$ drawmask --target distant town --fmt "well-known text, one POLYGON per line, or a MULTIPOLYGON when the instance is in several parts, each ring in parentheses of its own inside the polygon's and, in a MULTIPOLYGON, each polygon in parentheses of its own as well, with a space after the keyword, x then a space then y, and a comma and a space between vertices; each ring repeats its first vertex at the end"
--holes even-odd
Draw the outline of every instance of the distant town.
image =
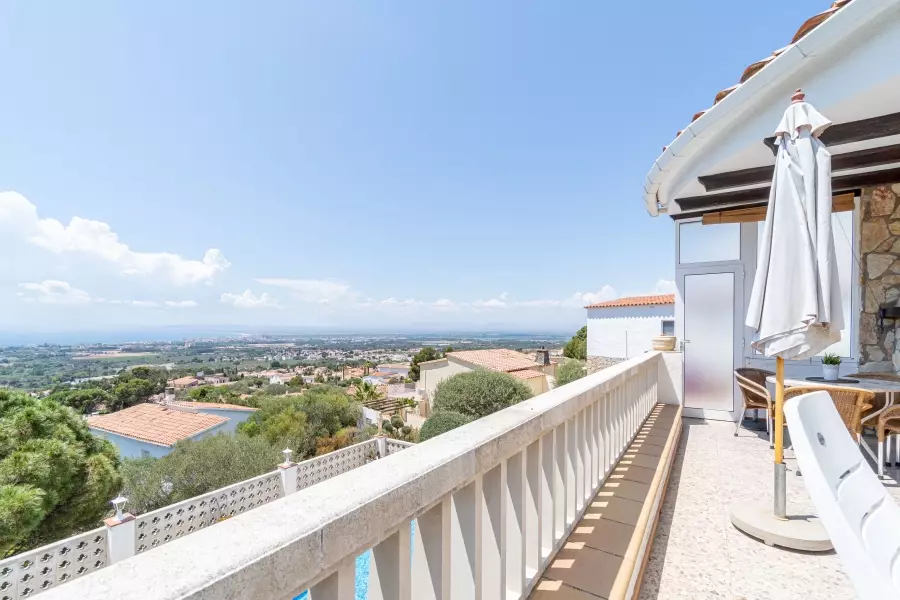
POLYGON ((65 384, 74 386, 88 381, 114 377, 123 371, 144 366, 195 376, 199 373, 218 374, 234 379, 241 373, 264 374, 273 381, 305 367, 309 377, 319 376, 327 381, 359 376, 363 369, 381 364, 407 363, 424 347, 470 350, 504 348, 530 353, 544 346, 557 355, 570 336, 557 335, 497 334, 466 337, 447 335, 342 335, 326 336, 243 335, 230 337, 123 343, 65 344, 45 344, 0 347, 0 386, 31 392, 40 392, 65 384), (347 369, 357 368, 351 375, 347 369))

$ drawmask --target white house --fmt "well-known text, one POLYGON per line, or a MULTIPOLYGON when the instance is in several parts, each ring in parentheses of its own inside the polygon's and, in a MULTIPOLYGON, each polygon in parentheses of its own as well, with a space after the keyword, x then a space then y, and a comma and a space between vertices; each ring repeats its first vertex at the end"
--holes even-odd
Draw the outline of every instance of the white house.
POLYGON ((196 439, 227 430, 228 418, 212 414, 203 414, 151 403, 144 403, 116 412, 87 418, 86 423, 93 434, 111 441, 118 449, 121 456, 125 458, 161 457, 170 453, 174 444, 185 439, 196 439))
POLYGON ((586 306, 587 312, 587 356, 591 358, 596 357, 626 359, 651 350, 653 337, 661 335, 674 335, 675 326, 675 299, 674 294, 625 297, 610 301, 597 303, 586 306))
POLYGON ((405 378, 407 377, 410 369, 410 364, 406 363, 386 363, 377 365, 376 370, 379 372, 395 374, 405 378))
MULTIPOLYGON (((732 371, 739 366, 774 370, 774 359, 763 358, 750 346, 755 332, 744 324, 756 268, 758 241, 768 202, 775 161, 774 132, 797 89, 802 89, 806 100, 833 123, 820 138, 831 154, 833 203, 832 228, 845 323, 841 341, 827 350, 842 356, 841 374, 858 371, 900 371, 899 335, 892 318, 880 322, 883 307, 900 298, 900 75, 900 1, 841 1, 803 24, 789 44, 747 67, 734 85, 718 92, 711 106, 685 118, 678 134, 651 166, 643 185, 643 200, 651 216, 668 215, 673 221, 676 237, 676 274, 675 333, 684 343, 683 403, 685 416, 735 420, 741 406, 732 371)), ((801 361, 786 360, 786 377, 821 376, 820 356, 801 361)), ((704 69, 701 59, 691 68, 704 69)))

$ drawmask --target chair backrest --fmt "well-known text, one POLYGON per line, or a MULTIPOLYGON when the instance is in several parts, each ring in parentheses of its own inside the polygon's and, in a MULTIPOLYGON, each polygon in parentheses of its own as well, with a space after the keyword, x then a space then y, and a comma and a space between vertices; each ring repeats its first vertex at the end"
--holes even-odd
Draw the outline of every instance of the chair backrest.
POLYGON ((785 402, 799 396, 815 391, 823 391, 828 394, 845 426, 850 432, 855 434, 860 432, 862 413, 869 408, 876 393, 859 388, 831 386, 799 386, 790 388, 785 391, 785 402))
POLYGON ((803 479, 814 505, 857 592, 862 600, 881 600, 900 597, 900 508, 887 492, 863 457, 857 445, 848 432, 834 405, 825 391, 815 391, 790 400, 784 409, 796 457, 803 474, 803 479))
POLYGON ((752 368, 738 368, 734 370, 736 382, 744 394, 756 401, 762 403, 771 401, 766 385, 766 377, 775 374, 762 369, 752 368))

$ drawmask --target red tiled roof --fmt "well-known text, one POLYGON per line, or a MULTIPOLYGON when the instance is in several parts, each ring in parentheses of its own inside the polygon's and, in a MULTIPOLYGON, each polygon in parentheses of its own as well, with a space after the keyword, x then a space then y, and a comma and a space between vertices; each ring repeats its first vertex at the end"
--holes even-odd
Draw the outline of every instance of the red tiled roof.
POLYGON ((230 410, 247 411, 256 411, 256 408, 226 403, 205 402, 183 401, 171 401, 166 404, 176 407, 206 409, 230 410))
POLYGON ((220 416, 189 412, 150 403, 145 403, 113 413, 87 418, 87 425, 92 428, 164 446, 170 446, 181 440, 188 438, 228 421, 228 419, 220 416))
POLYGON ((530 369, 523 369, 509 372, 509 374, 519 379, 525 380, 532 379, 540 377, 544 377, 544 373, 530 369))
POLYGON ((540 366, 531 356, 508 349, 485 349, 487 350, 454 351, 445 358, 456 359, 488 369, 500 372, 508 372, 526 369, 532 369, 540 366))
POLYGON ((585 308, 629 307, 632 306, 645 306, 675 304, 674 294, 664 294, 662 295, 652 295, 625 297, 614 300, 587 305, 585 308))
MULTIPOLYGON (((717 104, 761 70, 775 58, 831 17, 852 0, 836 0, 829 9, 806 20, 795 34, 789 45, 774 51, 772 55, 766 57, 748 66, 744 71, 738 83, 717 93, 715 97, 713 105, 717 104)), ((701 117, 707 110, 703 110, 693 115, 692 122, 701 117)), ((681 134, 683 130, 677 133, 676 138, 681 134)))

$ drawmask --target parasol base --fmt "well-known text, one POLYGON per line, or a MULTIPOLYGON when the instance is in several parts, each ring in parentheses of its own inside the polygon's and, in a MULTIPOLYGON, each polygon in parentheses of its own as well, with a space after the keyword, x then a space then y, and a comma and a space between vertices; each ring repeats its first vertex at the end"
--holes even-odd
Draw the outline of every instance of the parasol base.
POLYGON ((820 520, 815 515, 788 515, 785 521, 774 517, 771 503, 738 503, 732 505, 729 512, 732 524, 741 531, 771 546, 777 546, 794 550, 814 552, 823 552, 832 550, 833 546, 820 520))

